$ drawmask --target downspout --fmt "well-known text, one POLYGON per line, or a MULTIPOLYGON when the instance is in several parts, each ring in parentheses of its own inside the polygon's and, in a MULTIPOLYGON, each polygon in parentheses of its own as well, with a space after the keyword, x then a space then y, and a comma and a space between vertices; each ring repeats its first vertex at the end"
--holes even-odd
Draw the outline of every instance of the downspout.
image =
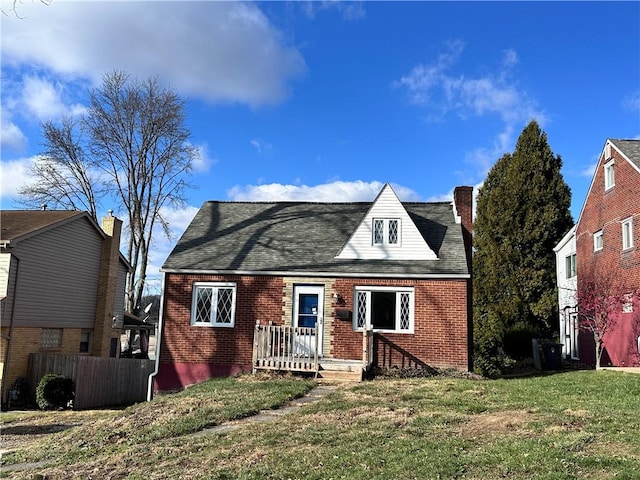
POLYGON ((154 377, 159 373, 160 351, 164 319, 163 311, 164 307, 165 278, 166 274, 167 273, 163 272, 161 286, 161 297, 158 322, 158 330, 156 334, 155 363, 154 371, 149 375, 148 382, 147 401, 151 401, 153 398, 153 385, 154 377))
MULTIPOLYGON (((3 364, 2 381, 2 385, 0 393, 0 403, 5 404, 5 394, 7 390, 7 374, 9 370, 10 356, 14 325, 14 320, 17 291, 18 275, 19 274, 20 258, 13 253, 9 254, 16 259, 15 279, 13 283, 13 287, 11 303, 11 313, 9 327, 9 333, 7 337, 7 347, 3 364)), ((8 270, 11 271, 11 262, 8 270)), ((8 407, 8 398, 6 403, 8 407)), ((7 284, 7 288, 9 288, 9 284, 7 284)))

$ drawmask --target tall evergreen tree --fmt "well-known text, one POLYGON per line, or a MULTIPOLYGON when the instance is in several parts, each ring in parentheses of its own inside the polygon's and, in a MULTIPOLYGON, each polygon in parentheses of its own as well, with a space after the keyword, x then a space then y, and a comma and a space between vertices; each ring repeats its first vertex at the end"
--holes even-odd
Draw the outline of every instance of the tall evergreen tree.
POLYGON ((547 136, 533 120, 525 128, 518 139, 515 151, 500 158, 490 171, 478 194, 476 217, 474 225, 473 293, 474 309, 474 359, 477 370, 486 375, 497 375, 514 359, 531 356, 531 336, 550 337, 555 331, 557 316, 557 293, 555 277, 555 257, 553 248, 574 223, 570 213, 570 191, 561 174, 562 159, 553 153, 547 142, 547 136))

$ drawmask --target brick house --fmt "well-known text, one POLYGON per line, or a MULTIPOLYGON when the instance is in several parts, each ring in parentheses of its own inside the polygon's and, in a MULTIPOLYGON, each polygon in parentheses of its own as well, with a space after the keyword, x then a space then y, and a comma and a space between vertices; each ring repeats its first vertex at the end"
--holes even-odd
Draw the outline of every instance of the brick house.
MULTIPOLYGON (((575 230, 578 287, 590 277, 607 279, 632 291, 640 292, 640 140, 607 139, 600 157, 575 230)), ((615 327, 605 335, 604 344, 605 352, 602 359, 602 365, 625 366, 640 366, 640 301, 636 295, 615 314, 615 327)), ((579 335, 579 360, 592 366, 595 362, 593 337, 590 333, 581 331, 579 335)))
POLYGON ((7 403, 9 390, 17 378, 27 376, 29 354, 38 352, 116 357, 120 350, 120 331, 123 317, 126 274, 131 267, 118 250, 122 221, 110 215, 103 219, 102 229, 87 212, 42 210, 37 211, 17 210, 1 210, 0 215, 0 311, 2 338, 2 355, 0 359, 2 375, 1 391, 3 406, 7 403), (114 317, 120 320, 114 323, 114 317))
POLYGON ((429 203, 401 203, 388 183, 372 203, 246 202, 205 202, 162 267, 163 281, 161 332, 155 389, 170 390, 218 376, 236 374, 256 367, 257 332, 268 323, 279 328, 296 328, 292 342, 298 342, 295 347, 319 358, 320 369, 337 360, 358 360, 363 358, 363 338, 370 338, 373 365, 402 367, 431 366, 469 370, 471 365, 470 265, 472 216, 472 187, 456 187, 453 202, 429 203), (308 337, 296 336, 307 328, 308 337))

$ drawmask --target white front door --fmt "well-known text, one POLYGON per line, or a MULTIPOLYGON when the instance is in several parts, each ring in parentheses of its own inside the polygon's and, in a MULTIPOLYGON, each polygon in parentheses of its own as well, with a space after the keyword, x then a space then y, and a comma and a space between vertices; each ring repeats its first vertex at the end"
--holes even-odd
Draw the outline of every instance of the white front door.
MULTIPOLYGON (((317 327, 318 345, 318 356, 322 356, 323 322, 324 286, 294 286, 293 327, 317 327)), ((315 352, 315 336, 311 335, 302 337, 298 347, 303 353, 313 355, 315 352)))

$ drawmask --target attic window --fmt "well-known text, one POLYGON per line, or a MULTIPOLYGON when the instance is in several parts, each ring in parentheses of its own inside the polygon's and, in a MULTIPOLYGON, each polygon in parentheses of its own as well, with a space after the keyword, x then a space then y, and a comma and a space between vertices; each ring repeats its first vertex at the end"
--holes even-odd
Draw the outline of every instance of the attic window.
POLYGON ((400 219, 373 219, 373 245, 396 245, 400 243, 400 219))
POLYGON ((614 159, 610 159, 604 166, 605 188, 605 190, 609 190, 615 186, 614 165, 614 159))

